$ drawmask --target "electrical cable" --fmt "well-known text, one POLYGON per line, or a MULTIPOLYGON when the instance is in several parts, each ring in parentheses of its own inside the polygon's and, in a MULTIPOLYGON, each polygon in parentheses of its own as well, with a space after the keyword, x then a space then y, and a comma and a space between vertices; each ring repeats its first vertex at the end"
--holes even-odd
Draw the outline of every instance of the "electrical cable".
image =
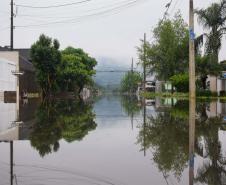
MULTIPOLYGON (((34 17, 38 18, 36 17, 41 18, 55 18, 59 19, 70 18, 74 18, 74 16, 63 16, 65 17, 59 16, 61 17, 57 16, 55 15, 57 14, 52 14, 52 16, 49 16, 49 12, 48 15, 42 15, 26 14, 17 14, 17 17, 34 17)), ((131 0, 125 0, 127 1, 122 1, 120 2, 107 5, 92 9, 90 9, 82 12, 93 12, 91 11, 101 10, 106 8, 113 7, 117 5, 123 5, 125 3, 131 2, 131 0)))
POLYGON ((122 10, 122 9, 127 8, 136 4, 139 3, 139 0, 133 0, 135 1, 130 1, 130 2, 125 4, 121 6, 116 7, 100 12, 93 14, 86 15, 71 19, 59 21, 50 22, 41 24, 26 25, 22 25, 16 26, 14 27, 21 28, 34 27, 47 26, 55 24, 73 23, 75 23, 81 21, 80 19, 88 18, 91 17, 101 15, 107 15, 105 14, 109 13, 122 10))
POLYGON ((75 5, 86 3, 90 1, 93 1, 91 0, 85 0, 81 1, 72 3, 61 4, 57 5, 45 6, 32 6, 20 4, 14 4, 18 7, 26 8, 41 9, 56 8, 75 5))

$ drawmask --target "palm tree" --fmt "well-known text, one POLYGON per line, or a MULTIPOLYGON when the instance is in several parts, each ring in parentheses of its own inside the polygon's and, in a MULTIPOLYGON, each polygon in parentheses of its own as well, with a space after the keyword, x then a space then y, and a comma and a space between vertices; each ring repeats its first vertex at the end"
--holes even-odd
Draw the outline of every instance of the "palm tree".
POLYGON ((204 9, 197 10, 196 13, 198 16, 198 20, 200 24, 204 27, 204 29, 208 30, 210 32, 207 34, 203 34, 205 35, 207 39, 206 44, 206 48, 207 56, 208 54, 211 58, 212 63, 213 62, 217 62, 218 64, 218 55, 222 45, 221 43, 223 35, 226 33, 226 29, 225 25, 226 21, 226 0, 221 0, 221 2, 217 3, 212 3, 208 8, 204 9))

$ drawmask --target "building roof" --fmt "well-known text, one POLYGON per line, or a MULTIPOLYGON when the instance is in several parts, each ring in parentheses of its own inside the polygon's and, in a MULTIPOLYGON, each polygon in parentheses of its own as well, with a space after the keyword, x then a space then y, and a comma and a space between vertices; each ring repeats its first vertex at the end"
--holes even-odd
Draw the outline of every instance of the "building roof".
MULTIPOLYGON (((32 72, 34 71, 34 67, 32 63, 31 62, 30 53, 30 49, 25 49, 26 48, 22 49, 14 49, 14 51, 18 51, 19 53, 19 60, 20 70, 32 71, 32 72)), ((0 45, 0 51, 10 51, 10 48, 6 47, 1 47, 0 45)))

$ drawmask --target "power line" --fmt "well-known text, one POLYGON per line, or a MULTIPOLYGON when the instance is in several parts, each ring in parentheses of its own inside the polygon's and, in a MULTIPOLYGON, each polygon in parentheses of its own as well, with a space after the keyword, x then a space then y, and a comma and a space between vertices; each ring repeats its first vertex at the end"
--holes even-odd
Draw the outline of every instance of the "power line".
POLYGON ((171 15, 174 11, 179 2, 183 1, 181 0, 177 0, 174 5, 171 11, 170 12, 171 15))
POLYGON ((15 27, 20 28, 35 27, 46 26, 56 24, 71 23, 75 23, 81 21, 80 19, 88 18, 91 17, 101 15, 106 15, 108 13, 116 11, 120 11, 122 9, 127 8, 136 4, 140 2, 138 1, 144 1, 142 0, 134 0, 132 1, 131 1, 121 6, 118 6, 104 11, 92 14, 90 14, 82 16, 76 18, 70 19, 59 21, 50 22, 46 23, 39 24, 27 25, 17 26, 15 27))
POLYGON ((53 8, 57 8, 62 7, 75 5, 82 4, 93 0, 84 0, 82 1, 71 3, 61 4, 57 5, 45 6, 32 6, 20 4, 16 4, 17 7, 29 8, 38 9, 44 9, 53 8))
MULTIPOLYGON (((43 15, 42 13, 42 15, 26 14, 18 14, 15 16, 20 17, 28 17, 43 18, 58 18, 56 19, 62 18, 60 19, 69 18, 74 18, 74 16, 56 16, 60 14, 51 14, 51 16, 50 16, 48 11, 48 15, 43 15)), ((112 3, 108 5, 99 7, 98 8, 90 9, 82 12, 90 12, 98 10, 100 10, 111 7, 115 7, 117 5, 124 5, 124 3, 127 3, 132 1, 130 0, 127 0, 119 2, 115 3, 112 3)))
POLYGON ((168 12, 172 4, 173 0, 170 0, 170 2, 166 4, 165 9, 166 7, 166 11, 165 11, 162 19, 160 23, 161 23, 165 20, 167 15, 168 15, 168 12))

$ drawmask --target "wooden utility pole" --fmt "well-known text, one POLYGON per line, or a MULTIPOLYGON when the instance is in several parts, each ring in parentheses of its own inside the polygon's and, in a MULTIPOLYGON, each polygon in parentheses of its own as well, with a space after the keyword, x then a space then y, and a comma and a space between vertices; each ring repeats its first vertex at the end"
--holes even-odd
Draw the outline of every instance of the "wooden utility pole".
POLYGON ((189 41, 189 97, 192 98, 196 98, 196 93, 195 76, 195 45, 194 40, 195 42, 194 24, 194 9, 193 0, 190 0, 189 7, 189 41))
POLYGON ((144 37, 143 50, 143 91, 145 94, 146 90, 146 33, 144 33, 144 37))
POLYGON ((14 30, 14 12, 13 8, 14 4, 13 5, 13 0, 11 0, 11 19, 10 34, 10 49, 13 50, 14 48, 14 32, 13 34, 14 30))
POLYGON ((195 47, 194 40, 195 42, 194 23, 194 9, 193 0, 188 0, 190 1, 189 6, 189 185, 193 185, 194 181, 194 164, 195 156, 194 158, 195 133, 195 129, 196 101, 196 89, 195 80, 196 82, 195 73, 195 47))

